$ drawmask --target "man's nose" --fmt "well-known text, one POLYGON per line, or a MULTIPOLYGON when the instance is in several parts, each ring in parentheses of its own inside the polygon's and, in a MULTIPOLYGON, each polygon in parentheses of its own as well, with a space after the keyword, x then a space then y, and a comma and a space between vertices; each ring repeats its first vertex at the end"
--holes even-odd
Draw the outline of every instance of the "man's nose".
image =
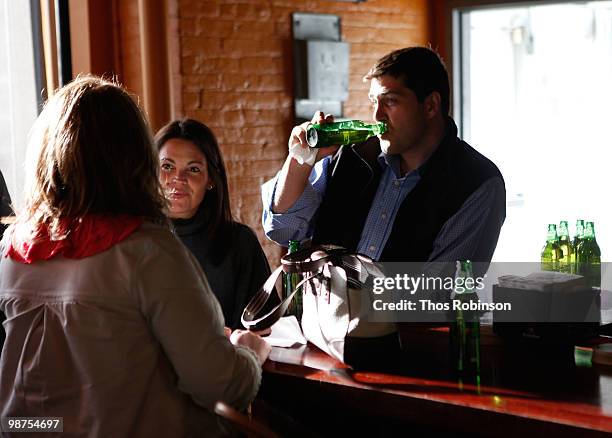
POLYGON ((373 118, 376 122, 386 120, 384 113, 382 109, 382 106, 377 103, 373 105, 373 118))

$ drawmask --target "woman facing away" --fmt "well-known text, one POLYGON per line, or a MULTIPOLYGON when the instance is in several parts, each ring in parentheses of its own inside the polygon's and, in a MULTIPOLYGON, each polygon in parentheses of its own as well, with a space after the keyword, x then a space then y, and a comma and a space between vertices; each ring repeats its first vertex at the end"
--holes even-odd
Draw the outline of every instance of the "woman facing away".
POLYGON ((205 273, 213 292, 221 304, 226 323, 231 328, 239 328, 243 309, 270 275, 269 265, 255 234, 245 225, 234 221, 231 213, 226 170, 216 137, 206 125, 191 119, 171 121, 157 132, 155 142, 159 152, 161 184, 169 204, 169 214, 178 236, 196 257, 205 273))
POLYGON ((158 157, 142 113, 127 93, 115 84, 92 76, 77 79, 58 91, 47 103, 33 128, 26 165, 26 193, 24 206, 0 243, 0 310, 6 313, 6 339, 0 362, 0 417, 63 417, 63 431, 74 436, 115 437, 166 437, 214 435, 216 423, 209 410, 218 399, 243 409, 255 396, 261 379, 261 365, 271 349, 258 335, 243 331, 234 332, 229 340, 224 334, 222 312, 197 261, 171 232, 164 213, 165 202, 158 178, 158 157))

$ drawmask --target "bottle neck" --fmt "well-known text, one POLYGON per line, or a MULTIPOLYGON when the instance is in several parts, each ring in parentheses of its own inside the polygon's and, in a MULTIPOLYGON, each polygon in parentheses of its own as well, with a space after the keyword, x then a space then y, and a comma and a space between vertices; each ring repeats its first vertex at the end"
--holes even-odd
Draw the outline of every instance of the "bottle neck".
POLYGON ((456 266, 455 284, 454 291, 455 294, 466 294, 474 292, 473 275, 472 263, 468 260, 464 261, 457 261, 456 266))
POLYGON ((580 239, 583 237, 584 233, 584 221, 579 219, 576 223, 576 238, 580 239))
POLYGON ((559 228, 558 233, 560 239, 567 238, 569 237, 568 224, 566 221, 561 221, 560 224, 559 228))
POLYGON ((288 253, 293 253, 298 251, 300 246, 300 242, 296 240, 290 240, 289 242, 288 249, 288 253))
POLYGON ((586 240, 595 240, 595 235, 594 226, 591 224, 587 224, 587 225, 584 230, 583 238, 586 240))

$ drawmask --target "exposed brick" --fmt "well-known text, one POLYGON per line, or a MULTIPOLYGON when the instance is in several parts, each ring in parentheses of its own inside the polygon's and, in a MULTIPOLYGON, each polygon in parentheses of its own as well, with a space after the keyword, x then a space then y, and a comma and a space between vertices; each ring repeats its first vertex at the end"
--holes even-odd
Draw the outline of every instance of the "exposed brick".
POLYGON ((218 38, 204 38, 193 36, 185 36, 180 39, 181 47, 181 52, 182 56, 197 55, 212 57, 216 57, 223 53, 221 46, 221 40, 218 38))
POLYGON ((374 41, 384 41, 388 44, 396 44, 401 47, 408 45, 408 41, 413 38, 414 32, 412 29, 403 29, 399 30, 395 29, 390 30, 383 28, 370 28, 353 27, 349 28, 346 28, 343 32, 345 40, 354 43, 360 43, 374 41))
POLYGON ((233 205, 233 210, 239 214, 243 214, 244 211, 255 210, 253 211, 259 212, 258 217, 261 217, 261 199, 259 194, 251 194, 242 196, 236 196, 233 190, 230 198, 233 205))
MULTIPOLYGON (((275 144, 277 139, 252 139, 253 141, 249 143, 232 143, 223 145, 223 152, 224 156, 227 161, 234 161, 242 159, 250 159, 255 160, 264 157, 270 160, 275 160, 279 164, 278 168, 280 168, 280 163, 287 157, 287 149, 286 142, 283 144, 275 144)), ((268 169, 267 175, 274 174, 278 169, 274 170, 268 169)), ((287 137, 290 135, 287 132, 287 137)))
POLYGON ((248 175, 251 177, 268 177, 270 174, 270 164, 274 165, 278 164, 278 160, 262 160, 262 159, 255 161, 245 160, 241 159, 236 161, 226 161, 226 166, 229 173, 237 175, 238 178, 243 178, 244 175, 248 175))
POLYGON ((240 99, 242 106, 254 109, 274 109, 279 110, 281 109, 285 110, 293 108, 293 100, 288 96, 275 92, 269 92, 263 91, 263 92, 243 94, 240 99))
POLYGON ((184 0, 180 0, 179 6, 180 16, 181 18, 192 17, 219 17, 221 13, 220 1, 184 0))
POLYGON ((199 17, 195 27, 196 35, 214 36, 216 37, 223 38, 230 37, 236 34, 233 21, 229 21, 220 19, 212 19, 208 17, 199 17))
POLYGON ((224 129, 220 135, 220 142, 222 138, 224 143, 239 143, 250 142, 267 141, 272 142, 277 141, 286 145, 290 130, 289 126, 286 127, 281 125, 270 125, 272 126, 256 127, 244 127, 237 129, 224 129))
POLYGON ((243 110, 233 110, 227 111, 227 110, 222 112, 221 117, 222 115, 223 125, 232 128, 239 128, 245 125, 245 118, 243 110))
POLYGON ((248 73, 250 72, 258 74, 264 74, 271 73, 282 74, 285 65, 283 59, 279 58, 273 58, 261 56, 245 57, 239 60, 239 65, 241 70, 248 73))
POLYGON ((221 47, 225 53, 231 53, 233 57, 251 56, 255 54, 262 56, 273 57, 282 55, 282 42, 278 39, 262 39, 243 37, 245 38, 229 38, 221 41, 221 47))
POLYGON ((281 19, 283 20, 275 23, 274 22, 275 32, 276 36, 280 38, 290 38, 290 37, 292 30, 291 21, 288 19, 281 19))
POLYGON ((200 110, 191 111, 187 113, 187 117, 193 118, 211 127, 218 137, 218 132, 214 130, 215 123, 218 121, 218 111, 210 110, 198 109, 200 110))
POLYGON ((179 34, 179 35, 184 36, 194 36, 197 34, 196 27, 196 20, 192 18, 185 18, 180 21, 179 34))
POLYGON ((231 18, 235 18, 237 14, 238 6, 239 5, 235 4, 221 3, 220 8, 220 14, 223 18, 227 19, 231 18))
MULTIPOLYGON (((242 187, 242 193, 245 195, 251 195, 260 196, 261 191, 260 186, 271 177, 267 176, 267 174, 266 177, 262 176, 256 177, 245 177, 239 176, 234 179, 236 185, 242 187)), ((277 161, 268 164, 275 165, 281 164, 277 161)))
POLYGON ((206 90, 215 90, 220 89, 221 85, 221 75, 216 73, 212 73, 208 74, 194 75, 186 76, 184 79, 183 85, 185 89, 195 89, 200 88, 206 90))
POLYGON ((260 109, 256 110, 250 109, 244 109, 243 112, 245 121, 247 125, 256 127, 257 126, 268 126, 270 123, 270 121, 277 120, 282 120, 278 110, 267 109, 260 109))
POLYGON ((226 72, 235 73, 241 71, 239 59, 221 58, 209 58, 202 54, 186 56, 182 57, 183 71, 185 72, 189 72, 189 74, 200 74, 226 72))
POLYGON ((367 71, 363 71, 365 72, 363 73, 351 74, 349 76, 349 89, 350 91, 359 90, 368 90, 369 88, 369 83, 363 81, 364 74, 365 73, 367 73, 367 71))
POLYGON ((183 104, 186 109, 192 110, 196 110, 202 108, 202 101, 200 92, 185 92, 183 95, 183 104))

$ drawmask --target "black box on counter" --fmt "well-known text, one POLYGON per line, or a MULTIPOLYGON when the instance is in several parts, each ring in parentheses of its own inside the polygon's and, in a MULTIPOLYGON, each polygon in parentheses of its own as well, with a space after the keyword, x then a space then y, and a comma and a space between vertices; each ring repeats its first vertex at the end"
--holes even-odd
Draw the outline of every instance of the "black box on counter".
POLYGON ((521 341, 554 345, 572 345, 581 340, 596 336, 599 332, 601 317, 601 306, 600 289, 587 288, 580 284, 576 284, 571 287, 546 287, 539 290, 493 286, 493 303, 508 303, 511 310, 493 310, 493 331, 500 336, 508 340, 521 341))

